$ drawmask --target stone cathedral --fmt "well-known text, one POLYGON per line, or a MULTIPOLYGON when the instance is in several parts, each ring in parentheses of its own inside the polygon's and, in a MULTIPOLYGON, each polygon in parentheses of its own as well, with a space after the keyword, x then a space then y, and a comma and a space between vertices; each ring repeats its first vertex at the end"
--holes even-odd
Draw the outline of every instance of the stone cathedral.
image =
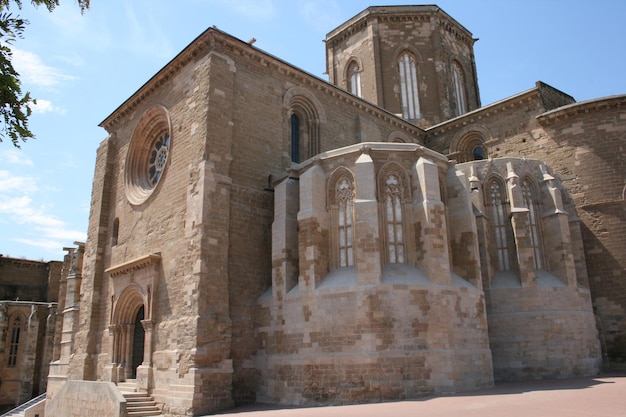
POLYGON ((435 5, 370 7, 330 32, 325 40, 328 83, 214 27, 199 36, 100 124, 108 134, 97 150, 87 242, 69 251, 72 266, 65 279, 47 388, 46 416, 129 415, 134 395, 143 395, 154 406, 142 415, 197 416, 253 401, 291 405, 332 405, 405 399, 493 386, 494 381, 594 375, 604 363, 626 358, 626 254, 625 199, 626 95, 581 102, 541 81, 515 96, 481 106, 471 32, 435 5))

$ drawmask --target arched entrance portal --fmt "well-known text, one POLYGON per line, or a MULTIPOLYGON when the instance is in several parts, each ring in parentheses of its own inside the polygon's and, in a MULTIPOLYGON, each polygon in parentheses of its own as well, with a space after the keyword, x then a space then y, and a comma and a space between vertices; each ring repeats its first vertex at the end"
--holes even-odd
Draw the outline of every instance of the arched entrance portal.
POLYGON ((142 305, 137 313, 134 323, 134 327, 132 353, 132 359, 131 374, 132 378, 136 378, 137 374, 137 370, 138 366, 142 364, 144 360, 145 332, 142 323, 144 319, 144 306, 142 305))
POLYGON ((105 271, 110 275, 113 292, 110 299, 109 343, 110 363, 105 366, 103 378, 112 382, 120 382, 136 378, 137 388, 144 390, 150 390, 153 382, 152 365, 152 336, 154 324, 154 311, 153 300, 156 289, 156 284, 161 273, 160 268, 161 257, 157 252, 111 267, 105 271))
POLYGON ((119 382, 129 379, 133 379, 137 377, 137 367, 141 365, 144 361, 146 336, 143 323, 145 314, 144 299, 139 286, 130 285, 123 291, 117 304, 110 329, 112 332, 112 381, 119 382))

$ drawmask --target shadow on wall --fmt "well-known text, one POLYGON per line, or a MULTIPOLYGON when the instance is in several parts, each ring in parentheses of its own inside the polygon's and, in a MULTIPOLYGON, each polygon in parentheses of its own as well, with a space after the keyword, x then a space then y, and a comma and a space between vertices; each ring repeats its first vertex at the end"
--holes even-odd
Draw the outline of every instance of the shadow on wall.
MULTIPOLYGON (((589 274, 590 287, 592 298, 593 308, 600 337, 604 361, 626 364, 626 282, 613 278, 617 275, 622 274, 624 270, 612 253, 585 223, 581 221, 581 228, 586 254, 586 262, 589 274)), ((591 212, 587 211, 580 214, 593 220, 597 217, 605 217, 605 213, 591 212)), ((626 224, 626 206, 622 213, 621 224, 626 224)), ((612 230, 609 232, 619 234, 619 230, 612 230)))

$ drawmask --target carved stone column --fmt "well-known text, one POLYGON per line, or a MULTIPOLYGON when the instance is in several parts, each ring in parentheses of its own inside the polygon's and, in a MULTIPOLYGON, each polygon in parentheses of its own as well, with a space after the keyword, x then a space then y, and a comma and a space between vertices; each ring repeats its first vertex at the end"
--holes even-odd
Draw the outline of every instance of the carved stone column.
POLYGON ((145 335, 144 344, 143 362, 137 369, 137 389, 148 390, 152 389, 153 373, 152 363, 153 341, 153 333, 154 321, 149 319, 147 320, 142 320, 141 323, 143 327, 145 335))

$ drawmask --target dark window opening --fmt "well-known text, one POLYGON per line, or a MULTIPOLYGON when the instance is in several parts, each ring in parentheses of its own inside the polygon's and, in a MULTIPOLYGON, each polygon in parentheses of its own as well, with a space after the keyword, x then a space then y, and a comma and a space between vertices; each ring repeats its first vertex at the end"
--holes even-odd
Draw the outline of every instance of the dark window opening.
POLYGON ((134 325, 133 343, 132 358, 132 377, 136 378, 137 367, 142 364, 144 360, 144 356, 145 334, 142 323, 141 323, 144 318, 144 307, 142 306, 139 310, 136 317, 134 325))
POLYGON ((296 114, 292 114, 291 117, 291 158, 292 162, 300 163, 299 151, 300 145, 300 122, 299 118, 296 114))
POLYGON ((117 217, 114 221, 111 239, 111 245, 113 246, 117 245, 118 241, 119 227, 119 220, 117 217))
POLYGON ((474 160, 483 160, 484 158, 484 152, 482 146, 475 146, 473 150, 473 156, 474 160))
POLYGON ((19 316, 14 319, 12 328, 11 332, 11 336, 9 348, 8 363, 8 367, 15 367, 17 364, 17 359, 19 347, 19 343, 21 328, 21 319, 19 316))

